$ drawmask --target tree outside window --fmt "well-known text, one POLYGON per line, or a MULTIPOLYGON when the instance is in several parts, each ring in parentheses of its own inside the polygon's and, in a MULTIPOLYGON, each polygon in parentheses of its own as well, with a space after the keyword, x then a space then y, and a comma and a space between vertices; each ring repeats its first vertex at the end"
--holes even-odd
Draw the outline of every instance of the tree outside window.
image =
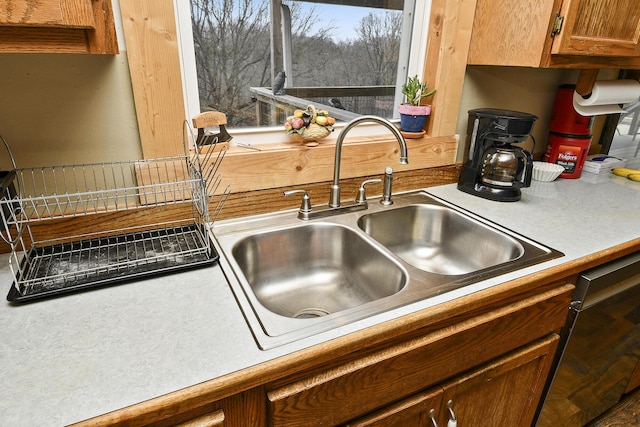
MULTIPOLYGON (((359 114, 383 113, 389 118, 393 113, 393 94, 398 72, 398 61, 402 40, 403 18, 402 10, 359 6, 355 4, 384 6, 388 0, 342 0, 343 5, 334 5, 338 1, 320 2, 313 0, 281 0, 291 15, 291 69, 287 69, 288 84, 284 91, 315 104, 331 104, 330 99, 337 99, 341 109, 359 114), (321 94, 314 98, 314 91, 321 94), (295 92, 294 88, 306 88, 295 92), (377 91, 383 95, 371 95, 377 91)), ((191 14, 200 104, 201 111, 221 111, 226 114, 231 127, 255 127, 259 122, 256 93, 250 88, 259 88, 270 97, 273 77, 271 53, 272 34, 271 27, 271 6, 281 2, 272 0, 191 0, 191 14)), ((290 98, 279 99, 273 96, 271 101, 279 106, 286 105, 290 98)))

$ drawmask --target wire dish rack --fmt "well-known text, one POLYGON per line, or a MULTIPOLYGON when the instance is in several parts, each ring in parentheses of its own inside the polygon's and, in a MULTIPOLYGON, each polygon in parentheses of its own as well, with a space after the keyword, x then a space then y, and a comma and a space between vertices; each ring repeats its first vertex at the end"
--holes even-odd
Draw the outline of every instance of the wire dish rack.
POLYGON ((226 146, 217 150, 212 145, 204 155, 197 148, 189 151, 185 145, 185 155, 158 159, 17 169, 8 143, 0 136, 9 154, 14 169, 0 177, 0 205, 3 223, 2 237, 11 247, 9 262, 14 281, 7 297, 9 301, 22 302, 120 282, 146 276, 214 264, 218 258, 207 231, 208 224, 215 220, 230 192, 230 186, 217 195, 222 177, 216 173, 226 151, 226 146), (209 205, 216 206, 210 216, 209 205), (77 234, 78 228, 85 229, 77 234))

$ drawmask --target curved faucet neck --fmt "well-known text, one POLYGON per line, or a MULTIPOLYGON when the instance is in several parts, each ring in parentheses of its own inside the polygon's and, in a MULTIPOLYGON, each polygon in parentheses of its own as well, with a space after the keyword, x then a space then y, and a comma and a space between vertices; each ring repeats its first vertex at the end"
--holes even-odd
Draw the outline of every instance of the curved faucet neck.
POLYGON ((331 189, 331 193, 329 207, 340 207, 340 192, 339 181, 342 145, 347 134, 350 130, 359 124, 366 122, 371 122, 380 124, 389 129, 396 139, 400 148, 400 155, 399 164, 408 164, 408 151, 406 142, 397 127, 387 120, 377 116, 367 115, 363 115, 349 122, 343 129, 336 139, 333 183, 331 189))

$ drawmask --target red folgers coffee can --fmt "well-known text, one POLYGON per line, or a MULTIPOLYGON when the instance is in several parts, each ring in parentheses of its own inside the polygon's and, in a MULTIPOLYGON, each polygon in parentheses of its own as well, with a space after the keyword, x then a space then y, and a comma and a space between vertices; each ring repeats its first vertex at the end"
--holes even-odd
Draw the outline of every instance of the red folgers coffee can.
POLYGON ((548 143, 544 157, 544 161, 557 164, 563 166, 565 171, 560 174, 561 178, 575 179, 580 177, 589 149, 592 139, 592 135, 565 135, 549 132, 548 143))

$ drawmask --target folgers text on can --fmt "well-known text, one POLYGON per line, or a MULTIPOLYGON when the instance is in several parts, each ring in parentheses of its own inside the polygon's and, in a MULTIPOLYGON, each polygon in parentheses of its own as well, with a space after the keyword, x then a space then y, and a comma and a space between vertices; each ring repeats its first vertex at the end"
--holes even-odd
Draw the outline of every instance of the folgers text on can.
POLYGON ((565 170, 559 177, 563 178, 575 179, 580 177, 592 139, 591 135, 582 136, 574 135, 559 135, 549 131, 548 145, 544 157, 544 161, 557 164, 563 166, 565 170))

